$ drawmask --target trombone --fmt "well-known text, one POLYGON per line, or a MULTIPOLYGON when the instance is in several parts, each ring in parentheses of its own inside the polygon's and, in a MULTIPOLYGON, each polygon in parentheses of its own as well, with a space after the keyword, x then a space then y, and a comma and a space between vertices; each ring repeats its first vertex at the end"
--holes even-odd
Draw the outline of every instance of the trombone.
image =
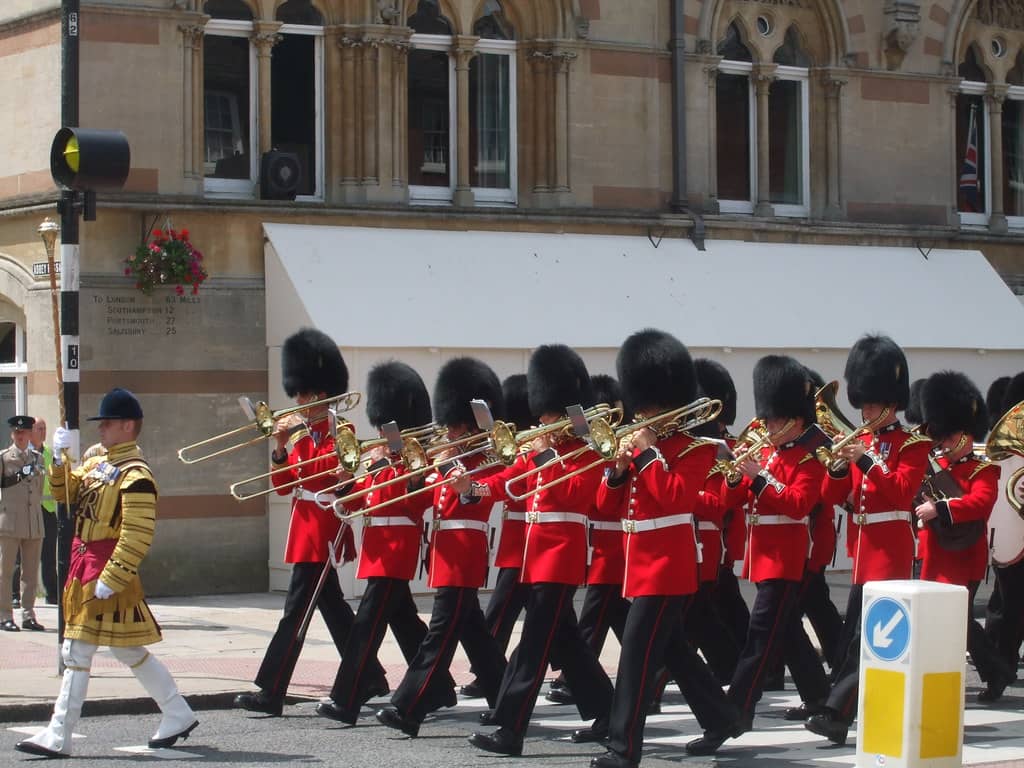
POLYGON ((506 481, 506 491, 510 499, 520 501, 614 459, 623 441, 631 434, 643 428, 651 428, 662 439, 678 432, 685 432, 716 419, 722 410, 721 400, 701 397, 691 403, 630 424, 612 427, 606 419, 599 416, 589 421, 590 434, 580 436, 585 437, 587 444, 558 458, 564 462, 589 451, 597 452, 600 457, 586 465, 526 491, 519 495, 512 492, 511 486, 541 472, 546 465, 534 468, 506 481))
POLYGON ((339 413, 351 410, 359 404, 361 397, 360 392, 349 392, 305 404, 272 411, 264 401, 254 404, 246 397, 240 397, 238 402, 250 422, 242 426, 180 448, 177 453, 179 460, 186 464, 194 464, 256 444, 272 436, 277 422, 286 417, 302 413, 317 406, 334 404, 333 411, 339 413), (236 438, 236 442, 221 448, 211 448, 205 453, 191 454, 201 448, 218 445, 230 438, 236 438), (256 433, 251 437, 247 437, 251 433, 256 433))

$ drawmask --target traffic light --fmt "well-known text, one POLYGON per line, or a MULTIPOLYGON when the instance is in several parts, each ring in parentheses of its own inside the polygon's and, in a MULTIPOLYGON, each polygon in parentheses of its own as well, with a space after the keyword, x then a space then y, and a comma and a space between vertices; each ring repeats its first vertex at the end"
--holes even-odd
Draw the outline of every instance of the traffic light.
POLYGON ((51 149, 51 174, 56 184, 69 190, 87 192, 98 190, 117 190, 122 188, 130 170, 130 148, 126 135, 120 131, 62 127, 56 134, 51 149))

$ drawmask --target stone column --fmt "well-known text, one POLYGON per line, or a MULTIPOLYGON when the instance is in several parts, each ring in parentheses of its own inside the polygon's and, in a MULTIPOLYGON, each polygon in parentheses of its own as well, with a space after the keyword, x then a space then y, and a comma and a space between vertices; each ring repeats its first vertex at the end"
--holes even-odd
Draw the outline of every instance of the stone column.
MULTIPOLYGON (((708 193, 704 208, 704 213, 713 214, 720 213, 718 194, 717 163, 717 78, 719 73, 718 61, 701 67, 706 79, 708 104, 707 109, 706 133, 708 193)), ((685 152, 687 147, 680 150, 685 152)))
POLYGON ((356 124, 358 83, 356 57, 361 41, 348 34, 344 34, 336 41, 341 51, 341 75, 339 85, 341 92, 340 136, 341 152, 341 164, 340 188, 341 201, 349 203, 361 201, 357 161, 358 134, 356 124))
POLYGON ((362 103, 361 107, 362 119, 361 164, 360 181, 365 193, 367 188, 377 186, 379 182, 377 153, 378 143, 378 73, 380 40, 375 38, 363 38, 361 91, 362 103))
POLYGON ((190 24, 178 26, 183 36, 183 83, 185 90, 183 100, 183 168, 186 191, 197 195, 201 192, 204 175, 205 146, 203 44, 205 30, 203 25, 190 24))
POLYGON ((825 73, 822 79, 822 84, 825 91, 826 109, 826 146, 827 162, 826 169, 827 179, 824 218, 831 220, 838 220, 843 218, 841 195, 841 116, 840 112, 842 88, 848 81, 831 73, 825 73))
POLYGON ((277 31, 281 25, 277 23, 258 23, 251 39, 256 48, 258 66, 256 87, 258 88, 258 139, 257 150, 259 156, 272 149, 271 59, 273 47, 283 38, 277 31))
POLYGON ((991 198, 989 228, 993 233, 1003 234, 1007 232, 1008 225, 1004 210, 1004 201, 1002 112, 1009 86, 1003 84, 991 85, 986 97, 989 114, 990 135, 991 198))
POLYGON ((752 73, 752 77, 756 94, 757 116, 756 124, 757 130, 757 201, 753 215, 760 217, 774 217, 774 209, 770 201, 770 153, 769 130, 769 93, 771 85, 775 79, 776 65, 756 65, 752 73))
POLYGON ((551 191, 551 182, 548 172, 549 123, 548 114, 551 53, 535 49, 528 54, 532 72, 532 106, 533 182, 534 206, 544 206, 551 191))
POLYGON ((553 145, 553 173, 556 204, 560 207, 567 207, 573 204, 569 175, 569 137, 568 130, 570 117, 569 108, 569 74, 572 62, 577 56, 576 51, 559 51, 554 54, 553 63, 554 90, 553 129, 554 140, 553 145))
POLYGON ((457 153, 455 186, 453 204, 458 207, 473 207, 475 202, 470 180, 470 109, 469 70, 470 62, 476 54, 475 45, 479 38, 470 36, 458 36, 455 41, 456 97, 456 143, 457 153))
POLYGON ((324 84, 325 92, 324 137, 325 149, 325 172, 324 197, 327 202, 338 202, 340 198, 339 189, 343 173, 342 152, 342 88, 347 88, 342 75, 342 58, 340 42, 344 31, 336 25, 325 29, 324 55, 325 61, 324 84))
POLYGON ((391 182, 393 199, 399 202, 408 201, 408 190, 406 169, 408 156, 407 137, 407 107, 408 95, 407 90, 408 56, 411 46, 408 40, 397 40, 392 42, 392 127, 391 138, 392 162, 392 177, 391 182))

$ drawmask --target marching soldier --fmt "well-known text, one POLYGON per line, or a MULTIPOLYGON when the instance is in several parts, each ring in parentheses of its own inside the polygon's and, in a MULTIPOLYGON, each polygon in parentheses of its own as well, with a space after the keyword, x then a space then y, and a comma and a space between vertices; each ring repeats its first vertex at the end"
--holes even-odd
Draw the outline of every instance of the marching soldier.
POLYGON ((89 681, 92 660, 98 646, 108 646, 116 659, 128 667, 162 711, 161 723, 147 745, 154 749, 173 746, 179 739, 186 739, 199 723, 165 666, 144 647, 162 640, 160 630, 144 598, 138 569, 152 542, 155 527, 157 487, 151 471, 136 443, 143 421, 143 412, 137 399, 127 390, 116 388, 103 397, 96 420, 106 454, 89 460, 69 474, 67 484, 60 451, 70 447, 71 435, 62 427, 54 434, 50 482, 56 500, 76 506, 70 569, 63 596, 66 624, 62 655, 65 666, 61 687, 50 722, 43 731, 15 745, 18 751, 50 758, 66 757, 72 753, 72 733, 81 713, 89 681))
POLYGON ((987 523, 1000 489, 1001 467, 973 452, 973 441, 983 441, 990 423, 984 401, 974 384, 962 373, 946 371, 934 374, 927 380, 922 393, 923 412, 929 435, 947 462, 947 470, 962 490, 960 497, 940 498, 928 497, 914 509, 917 519, 928 525, 919 533, 922 560, 921 579, 965 586, 969 591, 967 649, 986 688, 978 695, 981 702, 997 701, 1016 674, 999 654, 974 616, 974 600, 988 563, 987 523))
POLYGON ((839 449, 836 458, 843 460, 831 466, 822 491, 824 503, 831 505, 850 503, 851 512, 847 517, 847 550, 853 561, 852 581, 840 643, 841 659, 824 707, 805 708, 807 729, 838 744, 845 743, 848 730, 856 714, 859 679, 861 610, 863 586, 867 581, 911 579, 915 546, 911 509, 925 472, 931 442, 921 435, 909 432, 899 421, 897 412, 907 407, 910 397, 908 365, 902 349, 889 337, 867 335, 851 348, 844 373, 850 405, 860 410, 863 422, 878 422, 873 431, 839 449), (878 421, 887 408, 889 416, 878 421))
MULTIPOLYGON (((814 445, 808 443, 815 420, 812 384, 803 365, 788 356, 767 356, 760 359, 754 369, 755 410, 771 437, 761 462, 751 457, 738 465, 743 477, 726 491, 726 506, 739 506, 747 502, 749 510, 744 575, 756 584, 757 592, 751 612, 749 629, 728 694, 741 713, 741 720, 734 729, 706 733, 685 746, 689 754, 706 755, 715 752, 726 739, 750 729, 756 705, 763 692, 766 672, 778 664, 793 635, 792 625, 799 620, 798 598, 810 545, 809 516, 819 498, 824 467, 813 455, 814 445)), ((800 650, 805 656, 808 671, 816 661, 819 674, 812 680, 824 696, 828 685, 814 649, 808 644, 800 650)), ((809 687, 800 693, 809 697, 809 687)))
POLYGON ((12 444, 0 454, 0 569, 0 628, 4 631, 20 631, 13 618, 13 609, 8 588, 11 583, 19 550, 21 554, 21 594, 22 628, 41 632, 45 628, 36 620, 34 609, 40 566, 44 529, 41 507, 43 476, 42 454, 30 444, 34 419, 29 416, 13 416, 8 421, 11 430, 12 444))
MULTIPOLYGON (((316 494, 335 483, 327 471, 337 466, 337 452, 329 429, 327 404, 318 404, 304 412, 304 427, 291 438, 292 448, 288 451, 289 433, 284 428, 275 432, 276 447, 271 456, 274 472, 271 478, 280 495, 292 495, 291 517, 284 560, 292 565, 292 572, 281 620, 267 650, 255 681, 259 692, 238 694, 234 705, 247 710, 280 717, 290 680, 304 641, 303 620, 313 598, 327 626, 338 652, 342 656, 355 613, 344 599, 336 573, 329 573, 318 596, 316 592, 321 575, 330 562, 328 545, 337 540, 341 524, 331 510, 322 509, 316 502, 316 494), (291 484, 311 475, 321 475, 298 485, 291 484), (294 466, 314 457, 320 457, 320 461, 294 466)), ((348 370, 337 346, 325 333, 307 327, 285 339, 282 349, 282 382, 285 392, 300 405, 315 403, 348 391, 348 370)), ((346 562, 354 558, 354 541, 351 529, 345 528, 340 549, 346 562)), ((374 689, 388 688, 383 669, 374 661, 374 689)))
MULTIPOLYGON (((436 590, 429 628, 404 678, 392 698, 391 705, 378 711, 376 717, 383 724, 415 738, 425 714, 456 702, 447 676, 458 642, 462 644, 491 706, 496 702, 506 659, 486 626, 477 591, 486 581, 488 565, 488 524, 492 503, 475 503, 463 500, 453 486, 453 479, 480 468, 487 461, 480 453, 462 458, 446 455, 436 470, 425 479, 432 487, 433 515, 429 562, 429 585, 436 590)), ((448 441, 456 441, 478 430, 470 403, 471 399, 484 399, 497 419, 503 415, 502 389, 497 377, 487 365, 472 357, 450 359, 440 370, 433 395, 437 422, 448 428, 448 441)))
MULTIPOLYGON (((660 665, 667 664, 704 730, 713 738, 738 731, 738 711, 728 700, 707 666, 685 639, 680 625, 699 585, 699 550, 693 510, 718 452, 715 445, 666 425, 644 426, 622 440, 615 464, 598 490, 597 503, 602 515, 618 515, 626 538, 623 595, 632 600, 626 619, 608 730, 608 752, 591 760, 591 768, 633 768, 640 763, 646 714, 655 693, 660 665)), ((662 331, 644 330, 626 339, 618 354, 617 367, 628 409, 641 421, 679 408, 696 399, 697 380, 689 352, 681 342, 662 331)))
MULTIPOLYGON (((426 624, 419 618, 409 585, 419 563, 422 521, 431 501, 425 493, 410 497, 407 501, 376 510, 373 505, 396 499, 417 485, 412 478, 409 483, 393 482, 374 491, 372 487, 408 474, 404 464, 389 455, 386 447, 374 452, 366 475, 342 492, 371 489, 351 505, 351 511, 369 509, 363 520, 363 532, 356 578, 366 579, 366 587, 361 599, 329 700, 320 702, 315 710, 319 715, 352 725, 356 722, 360 708, 371 698, 389 692, 376 687, 379 681, 375 671, 377 654, 389 625, 408 664, 412 663, 427 632, 426 624)), ((427 425, 431 418, 430 400, 425 385, 417 372, 404 363, 392 361, 377 365, 368 373, 366 415, 371 424, 378 429, 393 420, 403 430, 427 425)), ((453 683, 448 679, 448 702, 454 703, 453 683)))
MULTIPOLYGON (((484 721, 501 727, 493 733, 473 733, 470 743, 485 751, 509 755, 521 755, 524 737, 549 660, 561 667, 583 719, 597 719, 592 727, 574 732, 573 741, 596 741, 606 735, 613 686, 592 649, 581 636, 573 606, 574 590, 586 579, 587 527, 602 473, 600 465, 529 497, 522 580, 530 589, 520 643, 508 663, 496 708, 484 721)), ((531 357, 527 373, 530 409, 544 425, 563 419, 568 406, 592 401, 589 375, 580 356, 564 345, 548 345, 537 348, 531 357)), ((544 468, 527 482, 533 489, 592 463, 597 455, 587 450, 568 461, 560 456, 584 445, 581 439, 549 436, 536 439, 530 465, 544 468)), ((488 498, 507 498, 506 480, 516 477, 509 469, 482 482, 464 484, 458 491, 488 498)))

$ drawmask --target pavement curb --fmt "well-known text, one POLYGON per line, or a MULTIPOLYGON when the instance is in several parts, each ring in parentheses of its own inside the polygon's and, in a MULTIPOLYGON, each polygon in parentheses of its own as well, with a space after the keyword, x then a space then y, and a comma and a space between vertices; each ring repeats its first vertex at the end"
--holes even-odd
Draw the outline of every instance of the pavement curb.
MULTIPOLYGON (((147 696, 146 697, 86 700, 82 712, 83 717, 156 714, 160 711, 155 701, 147 696)), ((36 722, 47 722, 52 714, 53 701, 42 702, 7 704, 0 704, 0 722, 5 723, 36 722)), ((235 696, 251 689, 240 689, 236 691, 188 695, 184 697, 195 711, 233 709, 235 696)), ((287 705, 319 700, 314 698, 289 696, 286 700, 287 705)))

